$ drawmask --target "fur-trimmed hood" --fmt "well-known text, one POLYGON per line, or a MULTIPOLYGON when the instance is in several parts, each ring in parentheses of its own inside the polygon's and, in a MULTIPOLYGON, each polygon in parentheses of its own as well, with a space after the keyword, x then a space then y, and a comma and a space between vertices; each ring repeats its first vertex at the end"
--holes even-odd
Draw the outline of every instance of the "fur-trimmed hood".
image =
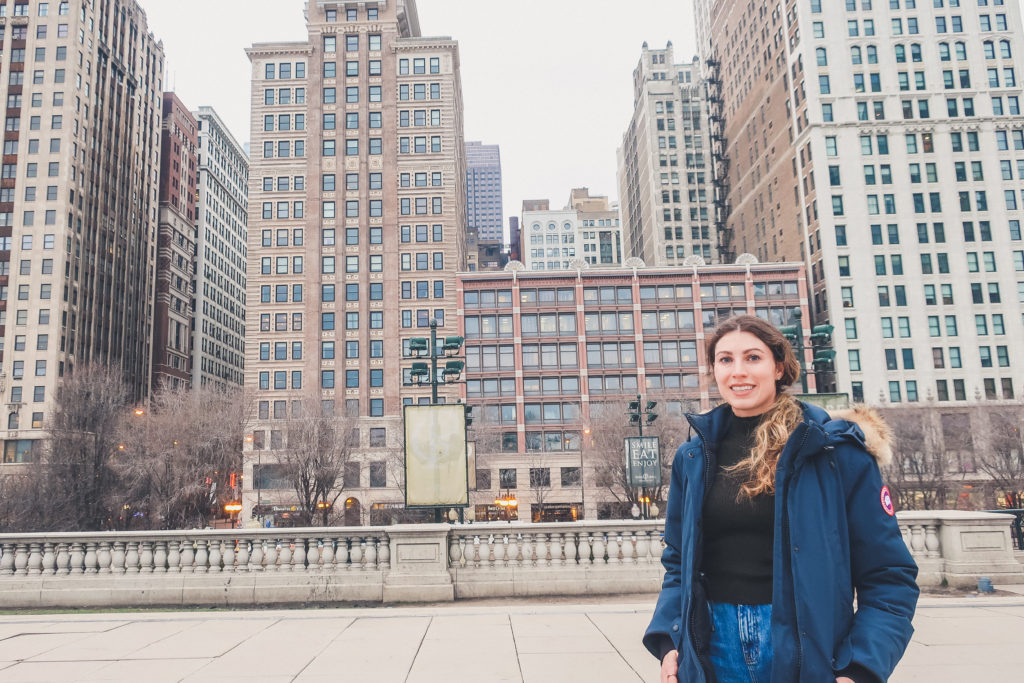
POLYGON ((850 408, 835 411, 830 413, 832 420, 843 420, 856 425, 863 432, 865 449, 877 460, 879 466, 884 466, 892 463, 893 453, 892 449, 894 440, 892 429, 875 409, 863 404, 854 404, 850 408))

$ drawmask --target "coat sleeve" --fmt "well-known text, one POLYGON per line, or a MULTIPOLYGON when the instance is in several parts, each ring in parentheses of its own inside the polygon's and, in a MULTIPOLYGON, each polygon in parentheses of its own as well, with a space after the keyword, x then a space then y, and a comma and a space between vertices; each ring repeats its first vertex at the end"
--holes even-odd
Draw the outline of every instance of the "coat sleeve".
POLYGON ((840 448, 848 452, 835 454, 845 466, 847 519, 849 527, 851 575, 857 599, 857 609, 845 644, 849 649, 852 663, 870 671, 881 681, 887 680, 905 651, 913 632, 912 622, 919 593, 916 581, 917 567, 904 542, 890 504, 883 502, 883 484, 877 463, 861 449, 846 445, 840 448))
POLYGON ((682 620, 681 609, 681 527, 684 490, 682 457, 688 445, 684 444, 677 451, 673 463, 665 520, 664 535, 665 547, 661 557, 665 572, 662 588, 659 595, 652 620, 643 638, 643 644, 656 657, 661 658, 665 638, 670 639, 675 647, 678 643, 682 620))

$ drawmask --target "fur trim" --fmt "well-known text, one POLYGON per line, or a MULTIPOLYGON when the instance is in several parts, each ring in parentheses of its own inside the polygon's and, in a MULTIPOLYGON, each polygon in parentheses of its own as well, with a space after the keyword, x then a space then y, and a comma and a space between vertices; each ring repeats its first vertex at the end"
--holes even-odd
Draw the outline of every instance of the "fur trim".
POLYGON ((893 456, 892 447, 894 439, 892 429, 876 410, 864 404, 854 404, 850 408, 830 413, 833 419, 849 421, 857 425, 863 432, 865 436, 865 444, 868 451, 876 460, 881 467, 891 463, 893 456))

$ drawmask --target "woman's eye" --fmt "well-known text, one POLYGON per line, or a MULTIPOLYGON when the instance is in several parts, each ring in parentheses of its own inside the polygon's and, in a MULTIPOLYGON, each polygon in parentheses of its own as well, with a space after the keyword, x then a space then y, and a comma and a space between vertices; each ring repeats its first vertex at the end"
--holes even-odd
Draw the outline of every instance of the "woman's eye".
POLYGON ((757 354, 752 354, 748 356, 748 360, 754 362, 755 362, 761 359, 761 356, 757 354))

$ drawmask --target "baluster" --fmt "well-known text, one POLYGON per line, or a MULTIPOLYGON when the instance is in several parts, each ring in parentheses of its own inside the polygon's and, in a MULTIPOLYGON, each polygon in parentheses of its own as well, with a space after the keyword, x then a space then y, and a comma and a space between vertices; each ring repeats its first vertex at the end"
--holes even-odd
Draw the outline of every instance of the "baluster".
POLYGON ((212 539, 208 541, 208 573, 218 573, 222 571, 222 560, 221 541, 212 539))
POLYGON ((195 548, 192 541, 183 540, 181 543, 181 572, 195 573, 195 548))
POLYGON ((350 558, 349 553, 349 540, 347 536, 342 536, 337 539, 337 543, 335 552, 336 560, 336 564, 340 570, 350 570, 351 568, 349 562, 350 558))
POLYGON ((621 533, 620 536, 621 549, 624 564, 636 564, 636 552, 635 547, 636 537, 635 532, 627 532, 624 539, 621 533))
MULTIPOLYGON (((70 572, 72 574, 84 574, 84 569, 83 565, 84 555, 82 544, 79 542, 72 542, 71 549, 70 572)), ((17 555, 14 559, 17 565, 17 555)))
POLYGON ((322 564, 326 572, 327 571, 332 572, 336 569, 334 564, 335 560, 334 539, 329 537, 322 538, 321 551, 322 564))
POLYGON ((925 534, 924 545, 927 552, 927 557, 932 558, 937 558, 941 556, 940 549, 940 541, 938 533, 938 524, 926 524, 924 526, 925 534))
POLYGON ((140 556, 140 572, 148 574, 153 572, 153 562, 154 558, 153 547, 153 542, 148 540, 140 542, 141 549, 140 556))
POLYGON ((251 542, 251 551, 249 555, 248 566, 248 571, 252 572, 257 571, 262 571, 263 567, 262 567, 264 556, 263 539, 257 538, 251 542))
POLYGON ((367 570, 376 570, 377 566, 377 537, 371 537, 367 540, 365 548, 364 565, 367 570))
POLYGON ((901 533, 902 538, 908 550, 912 551, 914 549, 912 548, 911 531, 910 526, 906 523, 901 523, 899 528, 901 533))
POLYGON ((638 564, 650 564, 651 560, 650 555, 650 541, 649 532, 643 531, 636 535, 636 556, 638 564))
POLYGON ((209 541, 201 539, 196 541, 195 564, 195 573, 208 573, 209 569, 209 541))
POLYGON ((388 571, 390 568, 390 542, 388 537, 384 536, 381 540, 379 558, 379 568, 384 571, 388 571))
POLYGON ((547 536, 543 533, 535 533, 534 552, 535 565, 539 567, 549 565, 547 543, 547 536))
MULTIPOLYGON (((125 542, 121 541, 115 541, 113 545, 113 549, 111 561, 111 573, 120 575, 125 573, 125 563, 126 555, 125 542)), ((72 552, 69 558, 70 573, 75 573, 74 566, 75 565, 72 545, 72 552)))
POLYGON ((487 568, 494 570, 496 565, 495 548, 495 544, 494 533, 488 535, 484 547, 483 553, 486 557, 487 568))
POLYGON ((534 564, 535 556, 535 549, 534 540, 531 533, 528 531, 524 534, 520 534, 520 544, 521 566, 525 567, 529 567, 534 564))
POLYGON ((362 539, 357 537, 350 538, 351 546, 349 554, 350 563, 349 568, 352 570, 362 570, 362 562, 363 552, 362 539))
POLYGON ((501 532, 497 538, 493 538, 492 549, 492 554, 494 558, 494 563, 495 567, 502 567, 507 566, 508 562, 507 549, 508 551, 507 540, 507 534, 501 532))
POLYGON ((471 563, 474 568, 480 568, 480 547, 479 549, 480 542, 479 535, 474 534, 472 544, 471 559, 466 562, 471 563))
POLYGON ((236 550, 236 546, 237 540, 229 539, 221 542, 222 568, 222 572, 235 572, 236 550))
POLYGON ((320 565, 320 560, 321 556, 319 544, 317 539, 308 539, 308 549, 306 555, 306 563, 309 571, 312 571, 322 569, 320 565))
POLYGON ((0 575, 14 575, 15 545, 12 543, 3 543, 0 547, 0 575))
MULTIPOLYGON (((70 570, 70 557, 69 548, 67 543, 58 543, 56 557, 56 574, 60 576, 66 576, 70 570)), ((0 562, 0 574, 3 574, 2 567, 2 562, 0 562)))
POLYGON ((43 545, 43 549, 41 561, 41 570, 43 575, 55 575, 55 561, 56 557, 54 551, 54 544, 51 542, 45 542, 43 545))
POLYGON ((42 573, 42 558, 41 543, 30 543, 28 546, 27 574, 32 575, 37 575, 42 573))
POLYGON ((181 553, 180 549, 181 545, 180 541, 171 540, 167 542, 167 573, 181 573, 181 553))
POLYGON ((449 559, 450 567, 457 568, 462 568, 462 551, 460 547, 460 542, 462 539, 461 535, 451 534, 449 542, 449 559))
POLYGON ((579 549, 580 559, 582 564, 588 566, 593 564, 595 560, 593 545, 594 539, 592 531, 581 534, 580 551, 579 549))
POLYGON ((565 541, 564 546, 565 560, 565 564, 570 565, 577 565, 577 535, 573 532, 568 533, 564 534, 565 541))
POLYGON ((98 573, 103 574, 111 574, 111 545, 109 541, 100 541, 97 553, 98 573))
POLYGON ((911 528, 911 543, 912 553, 916 555, 922 554, 925 549, 924 532, 923 524, 914 524, 911 528))
POLYGON ((264 567, 266 571, 279 571, 278 566, 280 543, 277 539, 270 539, 269 542, 265 541, 265 550, 266 548, 264 567))
POLYGON ((126 573, 133 574, 139 574, 139 561, 138 542, 126 542, 126 556, 125 561, 126 573))
POLYGON ((27 573, 28 559, 28 546, 23 543, 18 543, 15 550, 14 565, 14 575, 24 575, 27 573))
POLYGON ((92 541, 87 541, 84 557, 85 574, 96 574, 98 566, 96 552, 96 542, 92 541))
POLYGON ((292 553, 293 549, 291 545, 287 540, 279 541, 278 566, 278 570, 286 572, 292 571, 292 553))
POLYGON ((250 552, 249 551, 249 540, 244 538, 236 540, 234 549, 235 559, 233 567, 233 571, 243 573, 249 571, 250 552))
POLYGON ((621 551, 622 541, 621 534, 615 534, 613 533, 609 535, 607 552, 609 560, 609 564, 622 565, 622 556, 621 551))
POLYGON ((551 535, 551 552, 552 564, 556 566, 565 566, 565 560, 563 555, 564 549, 564 534, 560 532, 551 535))
POLYGON ((304 538, 295 538, 293 545, 293 556, 292 560, 293 570, 301 572, 306 570, 306 543, 304 538))
POLYGON ((605 552, 605 538, 603 532, 598 532, 593 538, 593 564, 598 564, 603 565, 606 563, 605 552))
POLYGON ((168 545, 166 540, 161 539, 153 542, 153 567, 152 571, 155 573, 167 573, 168 545))

